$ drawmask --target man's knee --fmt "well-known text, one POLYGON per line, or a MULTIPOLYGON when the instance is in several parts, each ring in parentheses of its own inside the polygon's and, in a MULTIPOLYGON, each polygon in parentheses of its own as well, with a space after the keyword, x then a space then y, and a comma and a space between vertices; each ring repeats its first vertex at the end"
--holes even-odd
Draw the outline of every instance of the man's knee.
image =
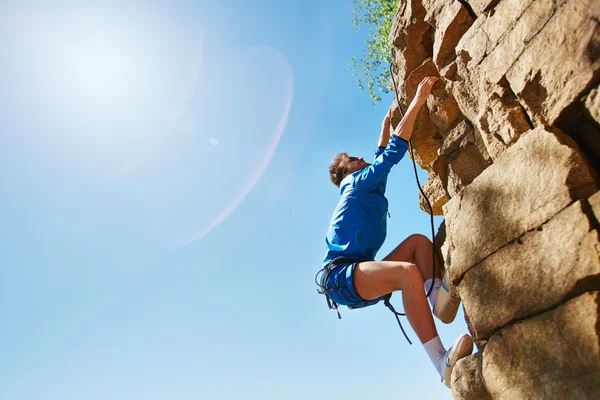
POLYGON ((400 277, 398 278, 402 281, 402 286, 406 287, 406 285, 414 286, 419 287, 423 285, 423 279, 421 273, 416 265, 412 263, 402 262, 399 266, 398 270, 400 277))
POLYGON ((409 240, 414 248, 416 249, 425 247, 430 248, 432 244, 429 238, 421 234, 414 234, 410 236, 409 236, 407 240, 409 240))

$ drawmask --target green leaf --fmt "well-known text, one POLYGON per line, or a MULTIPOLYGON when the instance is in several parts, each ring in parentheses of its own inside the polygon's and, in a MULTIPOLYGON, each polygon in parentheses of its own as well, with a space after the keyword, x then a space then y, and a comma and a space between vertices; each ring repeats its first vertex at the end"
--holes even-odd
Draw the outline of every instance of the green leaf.
POLYGON ((352 12, 350 20, 357 31, 363 26, 368 26, 368 39, 364 40, 367 45, 366 53, 361 54, 359 61, 354 56, 348 64, 353 80, 361 90, 366 86, 373 104, 374 105, 381 100, 380 93, 390 93, 388 85, 390 77, 388 68, 392 59, 390 45, 388 40, 397 6, 397 0, 352 0, 352 12))

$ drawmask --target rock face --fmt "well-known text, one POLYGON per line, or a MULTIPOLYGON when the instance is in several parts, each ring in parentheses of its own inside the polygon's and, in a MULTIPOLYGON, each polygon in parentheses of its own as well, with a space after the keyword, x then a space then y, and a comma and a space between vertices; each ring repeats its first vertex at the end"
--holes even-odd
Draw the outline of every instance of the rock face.
POLYGON ((596 399, 600 397, 600 363, 597 325, 600 300, 600 292, 595 291, 583 294, 542 314, 510 325, 492 336, 485 347, 482 364, 483 380, 492 398, 496 399, 596 399))
MULTIPOLYGON (((430 174, 423 188, 434 214, 446 217, 436 241, 453 286, 462 299, 467 323, 480 351, 458 363, 451 380, 455 399, 600 398, 600 253, 600 94, 600 0, 400 0, 390 39, 394 52, 394 75, 404 110, 408 106, 422 77, 430 75, 440 77, 416 122, 412 143, 417 163, 430 174)), ((426 199, 421 196, 420 207, 430 213, 426 199)))
POLYGON ((451 386, 454 397, 458 400, 488 400, 492 398, 485 387, 479 366, 481 363, 480 359, 481 353, 472 355, 458 361, 453 372, 451 386))

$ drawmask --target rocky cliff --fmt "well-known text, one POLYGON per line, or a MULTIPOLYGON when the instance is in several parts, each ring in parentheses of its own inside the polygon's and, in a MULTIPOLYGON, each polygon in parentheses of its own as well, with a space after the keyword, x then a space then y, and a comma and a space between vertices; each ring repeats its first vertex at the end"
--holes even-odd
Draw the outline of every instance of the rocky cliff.
MULTIPOLYGON (((600 0, 400 0, 390 38, 393 50, 394 75, 402 105, 405 110, 423 76, 432 75, 440 77, 418 119, 412 141, 416 162, 430 174, 423 187, 435 214, 446 218, 435 240, 454 285, 463 302, 467 324, 477 344, 477 353, 459 362, 452 376, 453 394, 456 399, 477 399, 600 398, 600 198, 598 174, 600 162, 600 23, 600 0)), ((401 119, 397 104, 393 104, 395 124, 401 119)), ((430 212, 423 198, 420 207, 430 212)))

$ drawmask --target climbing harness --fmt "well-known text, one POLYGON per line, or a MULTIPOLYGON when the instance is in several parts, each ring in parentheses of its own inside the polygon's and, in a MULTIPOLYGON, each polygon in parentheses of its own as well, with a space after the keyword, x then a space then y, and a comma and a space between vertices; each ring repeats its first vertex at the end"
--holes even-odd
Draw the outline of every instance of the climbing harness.
MULTIPOLYGON (((337 313, 339 319, 341 319, 341 315, 339 311, 339 304, 332 300, 328 294, 328 291, 343 289, 346 289, 343 287, 335 287, 327 288, 326 284, 328 276, 332 269, 339 264, 354 263, 360 262, 365 260, 352 259, 342 256, 340 256, 329 262, 326 266, 319 270, 315 276, 315 282, 319 288, 317 292, 325 296, 329 310, 334 309, 337 313)), ((401 323, 399 316, 405 316, 405 313, 400 313, 395 310, 390 301, 392 293, 390 293, 384 297, 384 304, 395 316, 401 330, 409 344, 412 344, 401 323)), ((354 307, 348 306, 349 309, 354 309, 354 307)))
POLYGON ((335 309, 337 313, 339 319, 341 319, 341 315, 339 311, 339 305, 334 301, 330 298, 327 292, 332 290, 336 290, 343 289, 343 287, 337 287, 327 288, 326 285, 327 278, 332 268, 339 264, 352 263, 360 261, 358 260, 354 260, 346 257, 340 256, 329 262, 326 266, 319 270, 315 276, 315 282, 319 288, 317 291, 320 294, 324 295, 329 309, 335 309))

